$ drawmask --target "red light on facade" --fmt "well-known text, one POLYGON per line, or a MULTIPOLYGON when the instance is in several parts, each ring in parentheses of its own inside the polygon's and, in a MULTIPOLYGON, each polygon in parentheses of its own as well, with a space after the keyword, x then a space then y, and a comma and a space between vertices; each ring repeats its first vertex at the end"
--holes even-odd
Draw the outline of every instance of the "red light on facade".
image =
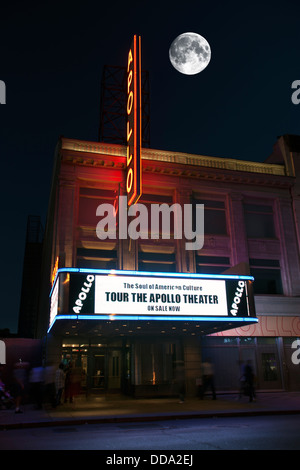
POLYGON ((57 257, 55 263, 52 274, 52 279, 51 277, 52 285, 53 285, 58 269, 59 259, 59 257, 57 257))
POLYGON ((136 203, 141 195, 141 153, 142 131, 141 93, 141 37, 135 35, 130 49, 128 54, 127 71, 127 158, 127 167, 126 188, 128 199, 128 206, 136 203))

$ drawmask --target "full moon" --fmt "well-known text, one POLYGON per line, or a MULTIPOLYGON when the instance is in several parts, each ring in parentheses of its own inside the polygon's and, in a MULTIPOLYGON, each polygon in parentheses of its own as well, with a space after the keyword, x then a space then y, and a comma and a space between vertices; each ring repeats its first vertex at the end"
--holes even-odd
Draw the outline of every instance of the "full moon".
POLYGON ((188 75, 193 75, 197 74, 205 69, 209 63, 211 58, 211 51, 210 46, 206 39, 197 33, 188 32, 180 35, 172 42, 169 51, 169 56, 171 63, 178 72, 188 75))

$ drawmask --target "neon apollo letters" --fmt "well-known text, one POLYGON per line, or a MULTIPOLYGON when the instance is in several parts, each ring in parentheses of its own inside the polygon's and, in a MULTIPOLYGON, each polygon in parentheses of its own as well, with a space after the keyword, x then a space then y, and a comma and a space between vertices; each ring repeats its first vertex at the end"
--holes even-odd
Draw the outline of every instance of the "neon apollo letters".
POLYGON ((141 86, 141 37, 134 36, 131 48, 129 50, 127 66, 127 104, 126 108, 127 114, 127 130, 126 134, 127 146, 127 166, 126 189, 128 197, 128 207, 136 203, 141 195, 141 151, 142 135, 141 86))

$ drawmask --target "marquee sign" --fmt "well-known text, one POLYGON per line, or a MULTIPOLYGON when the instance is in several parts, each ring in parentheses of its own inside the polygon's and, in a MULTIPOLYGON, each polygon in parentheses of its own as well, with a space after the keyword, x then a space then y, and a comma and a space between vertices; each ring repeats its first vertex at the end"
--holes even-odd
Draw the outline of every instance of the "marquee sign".
POLYGON ((141 156, 142 134, 142 114, 141 105, 142 101, 141 92, 141 37, 135 35, 130 49, 128 54, 127 69, 127 126, 126 130, 127 146, 127 165, 126 188, 128 199, 128 206, 136 203, 141 195, 141 156))
MULTIPOLYGON (((248 276, 226 275, 208 275, 177 273, 147 273, 132 271, 89 270, 78 268, 63 268, 58 271, 58 275, 50 296, 50 302, 53 312, 79 319, 132 319, 136 320, 163 319, 185 319, 200 321, 205 318, 211 321, 222 318, 235 319, 246 319, 255 318, 254 300, 252 286, 253 277, 248 276)), ((55 319, 52 313, 50 321, 55 319)))

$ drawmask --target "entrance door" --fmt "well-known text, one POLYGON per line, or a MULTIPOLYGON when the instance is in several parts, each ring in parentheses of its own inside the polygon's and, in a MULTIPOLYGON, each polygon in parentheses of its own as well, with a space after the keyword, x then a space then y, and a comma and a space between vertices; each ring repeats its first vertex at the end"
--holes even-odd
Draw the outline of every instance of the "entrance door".
MULTIPOLYGON (((114 347, 106 347, 104 348, 99 348, 98 352, 94 348, 90 356, 90 366, 88 370, 89 382, 89 390, 94 393, 109 392, 120 392, 122 387, 122 372, 124 378, 124 371, 122 371, 123 363, 126 365, 126 361, 122 361, 122 348, 114 347)), ((128 370, 127 375, 128 377, 128 370)))
POLYGON ((120 391, 121 387, 121 350, 119 349, 109 349, 108 352, 108 390, 113 391, 120 391))
POLYGON ((105 389, 105 368, 106 370, 105 363, 105 354, 99 354, 94 354, 93 357, 92 365, 91 378, 91 387, 93 391, 100 391, 105 389))

